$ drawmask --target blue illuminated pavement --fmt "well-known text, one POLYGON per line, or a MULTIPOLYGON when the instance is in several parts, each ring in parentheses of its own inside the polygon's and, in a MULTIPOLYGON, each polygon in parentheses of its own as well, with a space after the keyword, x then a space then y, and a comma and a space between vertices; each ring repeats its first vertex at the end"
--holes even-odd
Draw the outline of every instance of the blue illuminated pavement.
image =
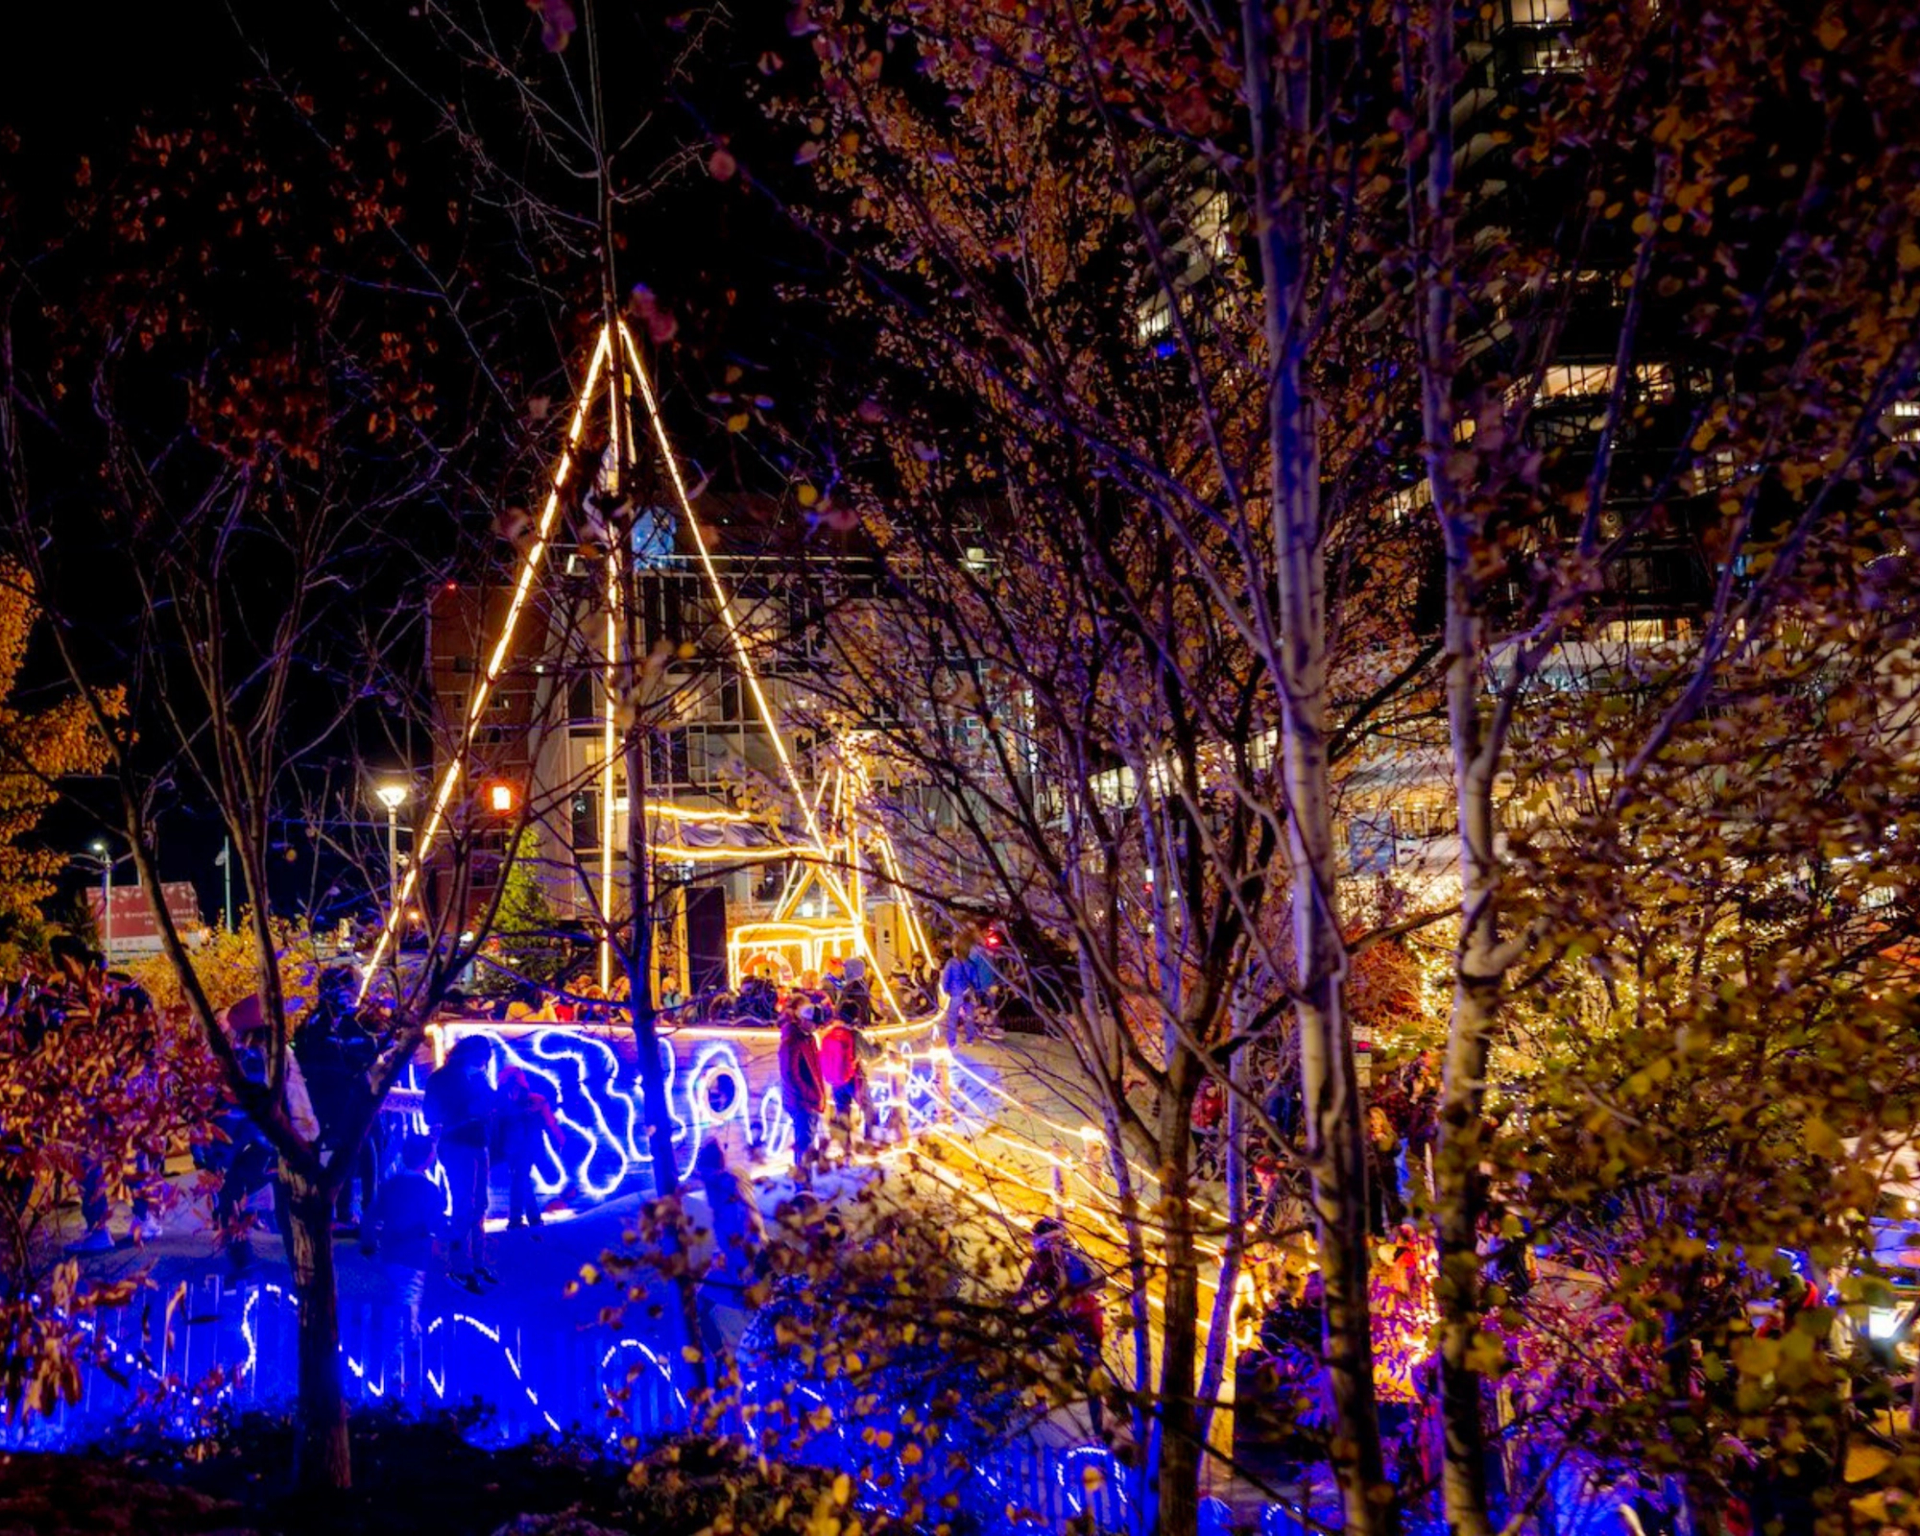
MULTIPOLYGON (((605 1291, 566 1295, 584 1265, 621 1247, 650 1191, 631 1043, 611 1032, 528 1025, 447 1030, 443 1046, 465 1033, 486 1033, 493 1046, 492 1071, 516 1065, 551 1102, 565 1133, 557 1146, 549 1139, 535 1168, 535 1190, 547 1209, 543 1231, 504 1230, 505 1174, 496 1165, 487 1259, 501 1279, 474 1294, 442 1274, 430 1276, 422 1308, 438 1349, 452 1344, 456 1367, 482 1355, 498 1363, 474 1391, 523 1398, 522 1379, 596 1331, 605 1291)), ((257 1344, 242 1336, 279 1330, 291 1305, 289 1269, 264 1196, 257 1198, 250 1267, 232 1267, 210 1227, 212 1179, 183 1170, 172 1179, 160 1237, 81 1260, 85 1280, 147 1279, 156 1298, 186 1286, 200 1313, 220 1320, 216 1364, 252 1366, 249 1390, 265 1401, 277 1390, 257 1344)), ((688 1031, 674 1041, 670 1059, 676 1161, 684 1174, 703 1139, 722 1138, 732 1161, 754 1173, 757 1199, 768 1219, 796 1192, 791 1177, 791 1130, 778 1104, 772 1031, 688 1031)), ((876 1073, 876 1098, 905 1102, 910 1123, 923 1130, 937 1120, 949 1086, 963 1132, 985 1123, 1003 1067, 984 1047, 959 1063, 939 1061, 922 1049, 876 1073)), ((341 1233, 335 1246, 345 1336, 358 1327, 371 1341, 357 1354, 349 1336, 342 1348, 351 1374, 373 1396, 384 1395, 381 1337, 392 1332, 393 1281, 379 1262, 362 1255, 352 1234, 341 1233)), ((532 1430, 549 1421, 568 1424, 599 1414, 604 1406, 599 1386, 575 1373, 558 1394, 542 1397, 532 1430)), ((651 1295, 628 1310, 639 1322, 631 1333, 599 1340, 628 1359, 674 1353, 678 1341, 644 1320, 668 1299, 651 1295)), ((431 1063, 422 1062, 385 1116, 389 1151, 417 1121, 418 1092, 431 1063)), ((870 1165, 816 1173, 813 1195, 835 1205, 874 1175, 870 1165)), ((687 1196, 695 1224, 706 1225, 704 1197, 693 1180, 687 1196)), ((429 1394, 436 1400, 466 1400, 456 1381, 429 1394)), ((70 1216, 58 1239, 79 1236, 78 1217, 70 1216)), ((124 1207, 113 1214, 115 1234, 128 1230, 124 1207)))
MULTIPOLYGON (((344 1235, 338 1243, 343 1361, 349 1390, 357 1400, 450 1406, 485 1401, 495 1414, 479 1434, 508 1440, 564 1429, 611 1437, 624 1428, 647 1436, 678 1428, 685 1410, 669 1368, 678 1344, 658 1318, 676 1315, 660 1292, 629 1308, 627 1326, 610 1330, 598 1324, 605 1288, 565 1295, 581 1266, 620 1245, 647 1195, 630 1062, 613 1042, 583 1040, 546 1026, 497 1035, 495 1066, 517 1064, 553 1100, 568 1134, 539 1173, 553 1210, 539 1239, 523 1231, 493 1231, 489 1257, 502 1282, 474 1295, 442 1276, 432 1278, 422 1307, 423 1337, 410 1360, 405 1353, 389 1278, 344 1235)), ((255 1263, 242 1276, 231 1273, 206 1224, 207 1200, 187 1174, 157 1241, 84 1260, 87 1277, 106 1280, 148 1272, 158 1299, 187 1288, 170 1337, 130 1311, 103 1324, 102 1344, 134 1389, 181 1386, 166 1408, 184 1433, 207 1407, 283 1404, 293 1385, 295 1308, 281 1246, 264 1212, 254 1235, 255 1263), (192 1387, 217 1368, 230 1383, 197 1402, 192 1387)), ((1065 1062, 1050 1047, 1017 1040, 965 1050, 957 1064, 923 1059, 881 1090, 900 1093, 924 1144, 953 1140, 982 1146, 1013 1135, 999 1151, 1022 1178, 1040 1173, 1042 1145, 1056 1146, 1084 1121, 1065 1062)), ((757 1143, 756 1196, 768 1217, 793 1194, 784 1119, 767 1097, 767 1056, 756 1041, 701 1040, 675 1053, 676 1151, 689 1166, 700 1138, 721 1134, 737 1155, 748 1135, 757 1143)), ((1092 1499, 1105 1525, 1125 1517, 1125 1489, 1105 1450, 1083 1446, 1084 1429, 1065 1417, 970 1469, 964 1498, 984 1510, 1029 1503, 1046 1514, 1032 1529, 1052 1529, 1092 1499)), ((93 1372, 86 1404, 50 1429, 65 1444, 94 1435, 125 1413, 129 1395, 93 1372)), ((939 1200, 970 1222, 997 1224, 990 1197, 919 1177, 900 1181, 901 1198, 939 1200)), ((837 1206, 875 1176, 872 1166, 816 1174, 816 1197, 837 1206)), ((1015 1236, 1032 1214, 1009 1211, 1004 1230, 1015 1236)), ((697 1185, 688 1195, 696 1223, 705 1224, 697 1185)), ((835 1455, 831 1441, 808 1451, 809 1459, 835 1455)), ((504 1191, 496 1177, 494 1211, 504 1212, 504 1191)))

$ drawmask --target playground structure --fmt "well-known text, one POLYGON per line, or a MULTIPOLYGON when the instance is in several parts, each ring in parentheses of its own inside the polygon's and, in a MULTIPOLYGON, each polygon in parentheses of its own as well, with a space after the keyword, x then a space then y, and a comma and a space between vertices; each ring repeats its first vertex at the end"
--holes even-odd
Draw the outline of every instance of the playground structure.
MULTIPOLYGON (((767 731, 792 814, 785 825, 735 809, 685 807, 643 794, 633 797, 631 813, 643 817, 647 865, 663 859, 691 865, 786 860, 787 878, 771 919, 736 925, 727 937, 727 983, 734 988, 752 968, 790 980, 856 956, 867 962, 878 1017, 904 1024, 907 1012, 891 978, 892 964, 930 957, 933 953, 886 828, 864 811, 872 794, 857 732, 836 735, 836 758, 809 791, 753 655, 738 602, 726 585, 695 511, 637 344, 624 321, 601 326, 544 503, 518 564, 507 607, 468 700, 454 749, 437 774, 425 817, 414 830, 413 851, 364 972, 363 993, 397 944, 403 915, 418 898, 427 861, 451 832, 456 797, 470 770, 491 694, 501 678, 538 583, 567 539, 563 513, 579 447, 597 408, 603 405, 608 449, 599 456, 593 495, 617 503, 628 452, 642 441, 631 410, 636 395, 755 718, 767 731), (888 924, 889 944, 875 944, 875 920, 888 924), (878 900, 876 883, 890 889, 878 900)), ((601 750, 597 767, 600 819, 597 881, 591 881, 601 992, 611 996, 616 983, 615 941, 622 884, 616 861, 616 807, 628 804, 620 784, 623 698, 630 698, 645 658, 628 621, 628 578, 641 554, 618 536, 605 541, 602 572, 604 639, 599 678, 601 750)), ((626 873, 630 896, 636 872, 646 875, 645 890, 658 890, 650 869, 626 873)))

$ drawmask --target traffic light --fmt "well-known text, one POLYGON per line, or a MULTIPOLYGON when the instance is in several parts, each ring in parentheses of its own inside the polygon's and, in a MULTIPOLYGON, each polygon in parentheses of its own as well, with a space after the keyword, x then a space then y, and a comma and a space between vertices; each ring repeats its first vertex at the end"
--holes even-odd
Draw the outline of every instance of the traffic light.
POLYGON ((505 781, 493 781, 487 787, 487 806, 490 811, 498 815, 512 815, 518 807, 518 795, 515 785, 505 781))

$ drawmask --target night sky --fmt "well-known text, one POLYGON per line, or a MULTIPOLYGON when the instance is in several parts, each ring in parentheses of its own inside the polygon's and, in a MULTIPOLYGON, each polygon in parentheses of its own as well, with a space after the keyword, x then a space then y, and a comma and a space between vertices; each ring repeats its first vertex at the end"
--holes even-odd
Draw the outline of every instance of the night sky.
MULTIPOLYGON (((780 7, 754 6, 718 25, 696 10, 666 16, 642 7, 601 6, 612 137, 633 134, 627 164, 657 185, 621 219, 620 286, 645 285, 678 327, 658 358, 681 451, 719 488, 775 489, 787 472, 773 433, 746 437, 723 430, 726 408, 712 400, 730 370, 800 435, 835 356, 857 351, 809 300, 832 263, 794 224, 787 205, 810 185, 794 163, 790 128, 763 120, 758 91, 770 49, 804 67, 804 50, 787 36, 780 7), (723 180, 708 171, 710 150, 724 138, 740 170, 723 180), (700 36, 698 68, 674 74, 669 67, 693 30, 700 36)), ((56 238, 81 157, 109 167, 137 128, 180 126, 229 106, 267 78, 310 96, 335 117, 391 113, 425 140, 430 123, 419 96, 442 89, 484 106, 488 96, 459 72, 422 20, 386 0, 288 4, 281 0, 173 0, 169 3, 111 5, 86 18, 62 6, 14 7, 0 56, 0 127, 11 137, 6 168, 14 223, 31 237, 56 238), (377 99, 368 82, 385 79, 390 91, 377 99)), ((551 303, 519 360, 524 377, 562 394, 587 322, 594 273, 562 266, 553 288, 582 296, 579 304, 551 303)), ((207 916, 219 915, 218 823, 184 800, 161 827, 164 876, 196 881, 207 916)), ((467 0, 453 10, 484 19, 543 87, 558 86, 563 62, 583 72, 580 38, 565 62, 543 54, 535 22, 519 0, 467 0)), ((547 176, 516 145, 510 116, 482 119, 491 152, 524 167, 546 195, 590 215, 591 191, 547 176)), ((305 838, 291 833, 274 904, 292 907, 332 879, 313 867, 305 838)), ((60 806, 44 823, 49 846, 78 851, 99 833, 80 806, 60 806)), ((52 681, 43 659, 26 680, 29 695, 52 681)))

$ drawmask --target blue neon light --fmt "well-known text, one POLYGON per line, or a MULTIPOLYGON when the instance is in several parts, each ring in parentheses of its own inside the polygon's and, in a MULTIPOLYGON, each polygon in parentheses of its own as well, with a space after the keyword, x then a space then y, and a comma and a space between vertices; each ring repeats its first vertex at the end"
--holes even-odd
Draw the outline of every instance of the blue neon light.
MULTIPOLYGON (((567 1134, 562 1147, 543 1135, 532 1169, 535 1192, 544 1201, 569 1192, 588 1204, 606 1200, 645 1168, 650 1158, 637 1075, 604 1039, 559 1025, 512 1036, 489 1024, 448 1025, 446 1043, 476 1034, 488 1041, 487 1078, 496 1086, 502 1066, 516 1066, 549 1102, 567 1134)), ((734 1123, 757 1144, 762 1156, 777 1160, 793 1149, 792 1127, 776 1081, 762 1089, 756 1102, 738 1048, 730 1041, 702 1040, 685 1063, 668 1040, 659 1043, 677 1167, 682 1178, 690 1174, 701 1143, 734 1123), (731 1080, 723 1110, 713 1109, 713 1087, 720 1077, 731 1080)), ((956 1058, 949 1067, 950 1100, 942 1097, 940 1071, 930 1056, 910 1057, 904 1073, 877 1072, 871 1085, 876 1111, 886 1114, 903 1101, 910 1131, 918 1131, 946 1116, 962 1131, 985 1122, 993 1090, 990 1081, 956 1058)))

